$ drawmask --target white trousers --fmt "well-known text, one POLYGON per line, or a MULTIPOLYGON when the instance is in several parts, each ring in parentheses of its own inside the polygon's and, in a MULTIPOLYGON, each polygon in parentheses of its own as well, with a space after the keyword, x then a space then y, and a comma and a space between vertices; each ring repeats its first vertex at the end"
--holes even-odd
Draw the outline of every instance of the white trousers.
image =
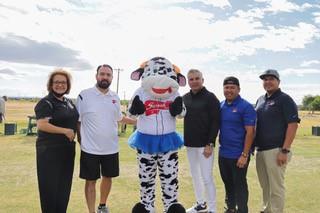
POLYGON ((202 203, 206 201, 204 196, 206 192, 207 198, 208 211, 212 211, 216 212, 216 189, 213 177, 213 163, 214 159, 213 152, 210 157, 206 158, 203 154, 204 150, 204 147, 187 147, 187 153, 189 164, 191 176, 192 176, 193 186, 197 202, 202 203))

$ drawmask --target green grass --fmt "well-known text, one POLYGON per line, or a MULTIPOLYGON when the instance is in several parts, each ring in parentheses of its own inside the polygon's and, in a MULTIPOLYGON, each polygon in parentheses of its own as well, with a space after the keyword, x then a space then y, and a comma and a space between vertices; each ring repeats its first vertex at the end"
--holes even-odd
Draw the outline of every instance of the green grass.
MULTIPOLYGON (((35 143, 36 137, 19 134, 8 136, 3 135, 3 125, 0 125, 0 209, 0 213, 5 212, 40 212, 39 198, 37 184, 35 160, 35 143)), ((286 176, 286 213, 295 213, 319 212, 319 205, 317 199, 319 197, 320 185, 320 137, 311 136, 311 125, 320 125, 320 114, 311 116, 306 113, 302 113, 302 121, 295 141, 293 147, 293 156, 291 161, 288 166, 286 176)), ((126 141, 131 132, 131 127, 129 127, 126 134, 120 135, 120 177, 114 179, 112 191, 109 200, 109 204, 112 212, 119 213, 128 213, 134 204, 139 201, 139 185, 137 175, 137 167, 135 151, 128 147, 126 141)), ((179 186, 180 202, 187 207, 191 206, 194 201, 194 197, 191 179, 189 172, 185 149, 179 150, 179 186)), ((77 147, 77 151, 73 184, 69 205, 68 212, 82 213, 87 211, 84 196, 84 181, 78 178, 79 170, 79 147, 77 147)), ((26 127, 27 115, 33 115, 32 108, 35 103, 27 102, 9 102, 7 120, 17 122, 18 126, 18 131, 26 127)), ((256 174, 254 158, 252 158, 248 172, 249 196, 249 204, 250 212, 258 212, 260 208, 261 198, 261 191, 256 174)), ((217 195, 218 213, 223 212, 224 200, 224 189, 217 166, 217 158, 215 158, 214 175, 217 191, 217 195)), ((157 183, 156 204, 158 212, 162 211, 161 194, 158 181, 157 183)), ((182 123, 180 119, 178 126, 178 131, 182 132, 182 123)), ((217 153, 217 147, 214 152, 217 153)))

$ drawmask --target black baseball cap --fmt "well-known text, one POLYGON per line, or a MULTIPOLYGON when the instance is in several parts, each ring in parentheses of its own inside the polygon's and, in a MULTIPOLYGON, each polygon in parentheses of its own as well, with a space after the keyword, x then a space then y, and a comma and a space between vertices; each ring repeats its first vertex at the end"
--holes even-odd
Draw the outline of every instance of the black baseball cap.
POLYGON ((230 77, 226 77, 223 82, 223 85, 230 84, 231 84, 235 85, 240 86, 239 81, 236 77, 232 76, 228 76, 230 77))

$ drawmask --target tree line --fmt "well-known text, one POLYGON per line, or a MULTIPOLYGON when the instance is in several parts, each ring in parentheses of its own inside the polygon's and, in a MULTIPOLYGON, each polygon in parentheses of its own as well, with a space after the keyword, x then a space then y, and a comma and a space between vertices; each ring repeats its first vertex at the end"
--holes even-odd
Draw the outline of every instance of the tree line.
POLYGON ((311 95, 307 95, 303 97, 302 104, 302 110, 308 110, 312 112, 313 113, 315 111, 320 111, 320 95, 313 96, 311 95))

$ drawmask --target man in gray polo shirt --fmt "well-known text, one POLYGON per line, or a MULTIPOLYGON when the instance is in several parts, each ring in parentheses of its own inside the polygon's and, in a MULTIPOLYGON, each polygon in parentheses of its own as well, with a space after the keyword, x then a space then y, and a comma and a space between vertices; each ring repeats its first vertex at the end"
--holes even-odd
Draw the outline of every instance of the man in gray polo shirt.
POLYGON ((288 163, 291 157, 291 153, 290 149, 296 133, 300 120, 298 116, 297 106, 290 96, 282 92, 279 87, 280 81, 279 73, 275 70, 267 70, 259 76, 263 82, 263 86, 266 91, 266 94, 261 96, 257 101, 256 105, 257 117, 257 125, 255 143, 257 148, 256 163, 256 167, 259 180, 263 193, 263 205, 261 213, 282 213, 284 209, 285 192, 284 183, 284 177, 287 163, 288 163))

